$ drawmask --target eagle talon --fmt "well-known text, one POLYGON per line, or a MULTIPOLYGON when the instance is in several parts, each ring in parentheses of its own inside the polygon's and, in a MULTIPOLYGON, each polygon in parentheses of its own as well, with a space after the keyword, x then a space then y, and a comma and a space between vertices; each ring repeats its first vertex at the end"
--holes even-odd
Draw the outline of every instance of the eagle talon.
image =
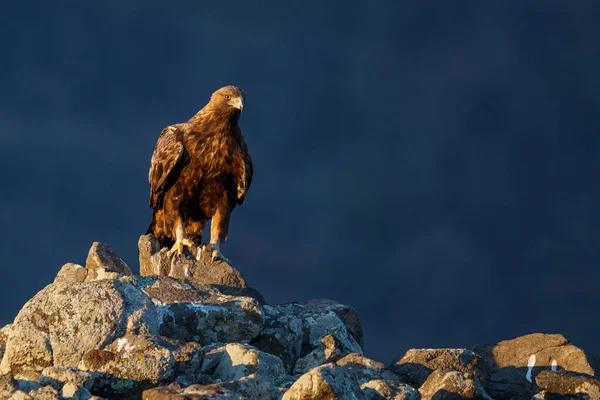
POLYGON ((184 255, 186 254, 185 253, 184 249, 187 245, 188 248, 197 247, 198 247, 198 245, 189 239, 186 238, 179 240, 178 239, 172 247, 167 253, 168 257, 173 257, 175 254, 182 255, 187 259, 189 259, 189 257, 184 255))
POLYGON ((224 262, 229 264, 231 262, 226 258, 225 258, 221 252, 217 249, 214 249, 212 252, 212 261, 214 262, 218 260, 220 260, 224 262))

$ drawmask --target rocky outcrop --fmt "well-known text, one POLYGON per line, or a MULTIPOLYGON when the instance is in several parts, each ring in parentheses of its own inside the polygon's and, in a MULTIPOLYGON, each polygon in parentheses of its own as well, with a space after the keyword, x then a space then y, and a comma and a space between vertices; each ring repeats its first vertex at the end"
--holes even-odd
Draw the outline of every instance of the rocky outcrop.
POLYGON ((393 363, 391 367, 394 372, 404 379, 403 380, 419 388, 429 377, 432 372, 440 370, 445 371, 450 370, 473 374, 482 382, 486 382, 489 373, 488 366, 480 356, 473 352, 465 349, 411 349, 399 360, 393 363))
POLYGON ((136 276, 109 246, 95 242, 89 252, 85 266, 69 263, 61 268, 54 281, 25 304, 12 323, 0 329, 0 399, 303 399, 558 399, 575 398, 600 399, 600 385, 593 359, 560 335, 534 334, 490 345, 480 345, 472 349, 411 349, 388 367, 363 355, 364 339, 359 317, 352 307, 325 299, 279 305, 267 305, 260 293, 250 287, 238 271, 225 262, 213 262, 196 248, 185 258, 169 258, 150 234, 139 239, 141 275, 136 276))
POLYGON ((535 378, 541 371, 557 369, 593 375, 596 373, 585 353, 580 349, 570 343, 563 335, 532 334, 510 340, 502 341, 493 345, 479 345, 472 350, 483 358, 490 369, 489 379, 486 386, 489 393, 494 399, 531 399, 540 389, 536 384, 535 378))

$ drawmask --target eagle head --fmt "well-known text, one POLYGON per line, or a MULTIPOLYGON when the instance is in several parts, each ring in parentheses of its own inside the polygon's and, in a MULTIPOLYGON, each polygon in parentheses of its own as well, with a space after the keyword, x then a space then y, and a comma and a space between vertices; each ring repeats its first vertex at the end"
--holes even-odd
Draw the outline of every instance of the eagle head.
POLYGON ((226 111, 237 113, 239 114, 243 111, 246 94, 243 90, 235 86, 226 86, 214 92, 211 98, 210 103, 212 103, 213 107, 226 111))

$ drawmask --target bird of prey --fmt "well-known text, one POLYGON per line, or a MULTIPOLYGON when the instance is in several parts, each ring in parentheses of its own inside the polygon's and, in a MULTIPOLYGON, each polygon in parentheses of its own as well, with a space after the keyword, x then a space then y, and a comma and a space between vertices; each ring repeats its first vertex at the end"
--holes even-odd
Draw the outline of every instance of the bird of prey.
POLYGON ((213 93, 207 105, 186 122, 168 126, 162 130, 153 153, 149 172, 150 194, 150 207, 153 211, 151 223, 147 232, 153 234, 159 241, 162 247, 170 247, 169 256, 176 254, 183 255, 185 246, 202 246, 202 233, 206 222, 210 219, 210 243, 202 248, 212 252, 212 259, 228 261, 220 251, 220 244, 226 241, 232 211, 238 205, 243 204, 251 184, 253 173, 253 162, 238 123, 243 110, 246 93, 236 86, 226 86, 213 93))

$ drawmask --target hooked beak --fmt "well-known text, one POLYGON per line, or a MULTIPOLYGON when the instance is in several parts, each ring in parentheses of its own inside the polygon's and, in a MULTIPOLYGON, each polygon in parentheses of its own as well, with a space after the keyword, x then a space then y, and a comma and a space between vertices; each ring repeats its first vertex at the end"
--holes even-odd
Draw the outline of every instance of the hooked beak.
POLYGON ((242 97, 238 97, 238 98, 233 99, 228 103, 235 108, 239 109, 241 113, 243 110, 244 106, 242 97))

